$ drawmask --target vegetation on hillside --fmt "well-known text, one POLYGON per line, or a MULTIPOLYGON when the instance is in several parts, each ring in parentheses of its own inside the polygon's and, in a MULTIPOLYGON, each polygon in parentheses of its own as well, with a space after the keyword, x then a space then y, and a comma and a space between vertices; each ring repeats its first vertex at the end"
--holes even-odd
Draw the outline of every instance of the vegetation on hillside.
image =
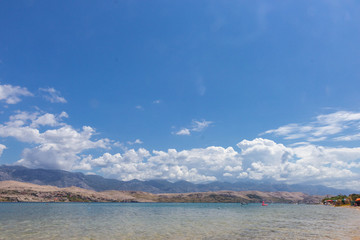
POLYGON ((347 205, 356 206, 360 206, 360 201, 355 201, 360 198, 360 194, 356 194, 354 193, 347 196, 345 195, 340 195, 329 197, 322 199, 322 203, 326 205, 342 206, 347 205))

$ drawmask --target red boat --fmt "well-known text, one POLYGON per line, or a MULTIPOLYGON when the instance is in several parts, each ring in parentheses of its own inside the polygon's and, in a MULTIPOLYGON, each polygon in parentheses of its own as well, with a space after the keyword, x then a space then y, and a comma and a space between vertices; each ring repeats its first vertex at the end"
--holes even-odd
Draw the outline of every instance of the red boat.
POLYGON ((265 204, 264 200, 262 203, 262 206, 267 206, 269 204, 265 204))

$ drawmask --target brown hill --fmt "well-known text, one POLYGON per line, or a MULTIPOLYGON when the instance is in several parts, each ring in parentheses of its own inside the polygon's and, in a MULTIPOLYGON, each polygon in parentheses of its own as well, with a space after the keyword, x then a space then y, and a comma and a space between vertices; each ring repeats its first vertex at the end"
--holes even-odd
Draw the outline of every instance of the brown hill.
POLYGON ((250 191, 229 191, 207 192, 162 194, 155 194, 138 191, 110 191, 98 192, 76 187, 60 188, 52 186, 48 186, 12 181, 0 181, 0 201, 7 202, 210 202, 225 202, 254 203, 264 201, 278 203, 311 203, 309 204, 319 203, 322 198, 321 196, 312 196, 298 192, 272 192, 250 191))
POLYGON ((117 191, 117 194, 108 194, 80 188, 76 187, 60 188, 52 186, 47 186, 28 183, 19 182, 15 181, 0 181, 0 201, 19 202, 129 202, 136 201, 132 196, 124 192, 117 191))

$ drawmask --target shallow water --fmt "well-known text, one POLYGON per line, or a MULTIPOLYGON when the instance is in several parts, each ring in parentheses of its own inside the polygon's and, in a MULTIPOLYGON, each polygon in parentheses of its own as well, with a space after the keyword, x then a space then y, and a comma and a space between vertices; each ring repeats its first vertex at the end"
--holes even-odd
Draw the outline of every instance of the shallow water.
POLYGON ((0 239, 356 239, 360 234, 359 226, 360 218, 360 211, 353 209, 313 205, 272 204, 263 208, 260 204, 253 204, 245 205, 228 203, 224 204, 188 203, 89 203, 0 203, 0 239))

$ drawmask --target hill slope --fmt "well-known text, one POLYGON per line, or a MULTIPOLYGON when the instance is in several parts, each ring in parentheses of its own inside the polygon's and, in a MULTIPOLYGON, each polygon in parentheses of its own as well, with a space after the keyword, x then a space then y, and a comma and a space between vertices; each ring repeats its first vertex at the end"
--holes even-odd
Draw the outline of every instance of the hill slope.
POLYGON ((12 181, 0 181, 0 202, 193 202, 214 203, 221 202, 244 203, 259 203, 262 201, 277 203, 319 203, 322 198, 321 196, 311 196, 303 193, 295 192, 271 192, 249 191, 238 192, 232 191, 207 192, 160 194, 155 194, 137 191, 109 191, 97 192, 76 187, 60 188, 53 186, 48 186, 12 181))

